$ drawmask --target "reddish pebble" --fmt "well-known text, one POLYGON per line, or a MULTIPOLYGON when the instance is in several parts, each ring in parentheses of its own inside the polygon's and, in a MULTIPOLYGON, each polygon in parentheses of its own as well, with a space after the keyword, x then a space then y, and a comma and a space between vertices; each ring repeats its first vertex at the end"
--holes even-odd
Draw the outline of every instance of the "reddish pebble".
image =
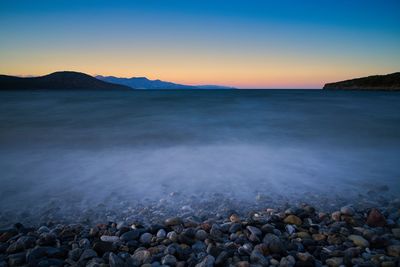
POLYGON ((380 213, 378 209, 373 208, 369 213, 368 217, 366 222, 368 226, 373 227, 382 227, 386 225, 386 220, 384 216, 380 213))

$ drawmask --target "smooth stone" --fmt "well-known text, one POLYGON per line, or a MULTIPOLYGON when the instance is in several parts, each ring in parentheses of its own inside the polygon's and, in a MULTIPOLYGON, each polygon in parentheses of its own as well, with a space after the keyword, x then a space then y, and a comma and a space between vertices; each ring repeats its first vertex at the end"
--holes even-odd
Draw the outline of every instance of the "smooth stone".
POLYGON ((250 255, 253 249, 253 245, 251 243, 247 243, 245 244, 241 247, 243 252, 248 253, 246 254, 250 255))
POLYGON ((9 266, 13 267, 15 266, 19 266, 25 263, 26 257, 26 252, 19 252, 21 253, 12 254, 8 255, 8 262, 9 266))
POLYGON ((240 261, 238 262, 237 262, 235 266, 238 267, 249 267, 250 265, 248 261, 240 261))
POLYGON ((165 265, 171 266, 175 266, 177 262, 177 258, 176 260, 175 256, 171 255, 167 255, 163 257, 161 261, 162 264, 165 265))
POLYGON ((265 233, 273 233, 275 229, 275 227, 273 225, 269 224, 264 224, 261 228, 262 232, 265 233))
POLYGON ((387 247, 387 252, 389 256, 398 257, 400 257, 400 245, 392 245, 387 247))
POLYGON ((7 252, 8 254, 12 254, 23 251, 24 250, 30 248, 34 246, 37 239, 31 236, 22 236, 19 238, 7 248, 7 252))
POLYGON ((164 222, 165 226, 173 226, 182 224, 182 219, 179 217, 170 217, 172 218, 167 218, 164 222))
POLYGON ((64 261, 60 259, 44 259, 40 261, 37 266, 42 267, 46 266, 55 267, 62 267, 64 265, 64 261))
POLYGON ((290 215, 288 216, 284 219, 284 222, 287 224, 293 224, 298 226, 302 225, 302 220, 298 217, 295 215, 290 215))
POLYGON ((12 229, 7 231, 6 231, 1 234, 0 235, 0 242, 6 242, 13 237, 19 233, 16 230, 12 229))
POLYGON ((78 261, 83 251, 83 250, 79 248, 77 248, 70 250, 68 253, 68 258, 72 259, 74 261, 78 261))
POLYGON ((104 267, 105 263, 104 265, 104 260, 100 258, 94 258, 92 259, 87 262, 85 267, 104 267))
POLYGON ((118 222, 116 226, 117 231, 118 230, 124 229, 128 229, 131 227, 124 221, 120 221, 122 222, 118 222))
POLYGON ((326 264, 330 267, 338 267, 342 265, 343 263, 343 258, 341 257, 334 257, 330 258, 326 260, 326 264))
MULTIPOLYGON (((26 255, 26 260, 28 263, 32 263, 37 261, 38 259, 43 258, 47 256, 47 247, 40 247, 38 246, 34 248, 29 250, 26 255)), ((79 257, 78 258, 79 260, 79 257)))
POLYGON ((95 250, 99 255, 103 255, 105 253, 113 250, 113 243, 101 241, 98 241, 93 244, 93 250, 95 250))
POLYGON ((110 267, 123 267, 125 266, 125 262, 117 255, 112 252, 109 255, 109 263, 110 267))
POLYGON ((269 249, 272 253, 280 253, 284 251, 284 247, 279 237, 273 234, 266 234, 264 238, 263 239, 263 243, 267 245, 269 249))
POLYGON ((132 256, 132 260, 133 259, 141 265, 142 264, 146 263, 150 263, 151 259, 151 253, 147 250, 138 250, 140 251, 136 251, 132 256))
POLYGON ((241 223, 232 223, 229 229, 230 234, 231 233, 235 233, 241 230, 242 228, 242 227, 241 223))
POLYGON ((166 231, 163 229, 161 229, 157 231, 156 237, 160 239, 164 239, 166 236, 166 231))
POLYGON ((383 261, 385 262, 381 262, 381 267, 396 267, 396 265, 394 261, 383 261))
POLYGON ((126 242, 133 240, 137 240, 138 239, 140 235, 140 231, 136 229, 132 230, 131 230, 122 234, 119 238, 121 241, 126 242))
POLYGON ((167 233, 167 237, 170 241, 175 242, 179 241, 178 240, 178 234, 174 231, 169 232, 167 233))
POLYGON ((394 228, 393 227, 392 232, 395 237, 400 239, 400 228, 394 228))
POLYGON ((229 218, 231 222, 236 223, 240 223, 241 221, 240 216, 234 213, 229 217, 229 218))
POLYGON ((309 233, 302 231, 303 232, 299 232, 295 235, 299 238, 304 239, 310 239, 311 237, 309 233))
POLYGON ((264 266, 268 266, 268 260, 259 250, 255 249, 254 249, 251 254, 250 257, 250 262, 254 264, 258 264, 264 266))
POLYGON ((326 236, 323 234, 317 233, 319 234, 313 234, 312 236, 313 240, 318 241, 322 241, 326 239, 326 236))
POLYGON ((262 235, 262 231, 256 227, 252 226, 247 226, 246 229, 249 230, 250 233, 257 236, 261 236, 262 235))
POLYGON ((299 252, 301 253, 297 253, 296 255, 299 260, 305 262, 309 261, 313 261, 314 260, 313 256, 309 253, 307 252, 303 253, 299 252))
POLYGON ((277 266, 281 263, 279 261, 273 258, 271 259, 270 260, 270 264, 274 266, 277 266))
POLYGON ((193 253, 194 252, 196 253, 205 252, 207 248, 207 246, 204 242, 198 241, 196 241, 192 246, 193 253))
POLYGON ((222 251, 218 256, 215 261, 215 265, 218 267, 220 267, 224 266, 224 265, 228 259, 229 257, 229 253, 226 251, 222 251))
POLYGON ((207 255, 201 262, 195 265, 195 267, 213 267, 215 262, 215 258, 213 256, 209 255, 207 255))
POLYGON ((112 242, 117 242, 121 239, 117 236, 114 236, 102 235, 100 238, 101 241, 105 242, 109 242, 114 243, 112 242))
POLYGON ((97 257, 97 252, 92 249, 85 249, 81 255, 79 261, 81 261, 88 260, 92 258, 97 257))
POLYGON ((151 243, 153 235, 149 233, 145 233, 141 235, 140 238, 140 242, 147 245, 151 243))
POLYGON ((197 230, 195 235, 196 239, 201 240, 199 241, 204 241, 207 237, 208 236, 207 232, 201 229, 199 230, 197 230))
POLYGON ((349 239, 356 245, 360 247, 364 247, 363 248, 369 247, 369 243, 366 239, 361 236, 357 235, 351 235, 347 237, 349 238, 347 239, 349 239))
POLYGON ((332 220, 336 221, 340 221, 341 217, 341 213, 340 211, 336 211, 332 213, 331 216, 332 220))
POLYGON ((293 225, 289 224, 288 223, 285 227, 286 230, 289 235, 293 235, 291 234, 295 233, 296 229, 293 225))
POLYGON ((44 233, 40 235, 38 241, 37 239, 37 244, 41 246, 51 246, 56 245, 57 239, 56 235, 52 233, 44 233))
POLYGON ((84 248, 82 249, 89 248, 91 247, 91 245, 90 241, 86 238, 84 238, 80 240, 79 243, 79 247, 84 248))
POLYGON ((46 226, 41 226, 37 231, 39 234, 46 233, 50 232, 50 229, 46 226))
POLYGON ((284 211, 285 215, 298 215, 301 211, 302 210, 297 207, 291 207, 289 208, 284 211))
POLYGON ((369 213, 366 222, 368 226, 373 227, 382 227, 386 225, 386 221, 385 217, 381 214, 379 210, 375 208, 373 208, 369 213))
POLYGON ((355 214, 355 211, 353 207, 351 206, 345 206, 340 209, 341 214, 345 215, 352 216, 355 214))

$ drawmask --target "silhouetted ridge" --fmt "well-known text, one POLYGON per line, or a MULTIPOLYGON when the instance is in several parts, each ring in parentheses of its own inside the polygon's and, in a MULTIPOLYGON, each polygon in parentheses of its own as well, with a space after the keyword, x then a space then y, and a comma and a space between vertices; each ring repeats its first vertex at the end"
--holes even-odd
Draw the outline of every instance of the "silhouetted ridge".
POLYGON ((125 85, 115 84, 99 80, 89 75, 80 72, 64 71, 59 72, 55 72, 44 76, 23 78, 14 76, 0 75, 0 90, 30 90, 34 89, 59 90, 129 90, 133 89, 125 85))
POLYGON ((333 83, 329 83, 324 86, 323 89, 338 89, 361 90, 400 90, 400 72, 396 72, 391 74, 370 76, 366 77, 348 80, 333 83))
POLYGON ((100 76, 100 75, 95 78, 108 82, 129 86, 136 89, 234 89, 236 88, 221 86, 213 85, 195 86, 179 84, 163 81, 158 79, 156 80, 149 80, 148 78, 144 77, 121 78, 112 76, 100 76))

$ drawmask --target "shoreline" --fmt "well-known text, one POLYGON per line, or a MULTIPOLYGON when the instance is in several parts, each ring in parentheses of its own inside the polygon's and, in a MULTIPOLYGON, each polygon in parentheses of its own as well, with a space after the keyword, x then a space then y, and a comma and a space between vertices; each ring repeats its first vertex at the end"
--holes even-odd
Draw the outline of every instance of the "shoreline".
POLYGON ((167 215, 161 211, 158 217, 152 213, 160 222, 145 224, 138 221, 106 221, 93 225, 83 223, 63 224, 52 222, 35 227, 29 227, 17 222, 11 227, 0 229, 0 266, 147 266, 194 266, 198 267, 219 266, 325 266, 400 266, 400 199, 383 200, 378 207, 361 208, 361 203, 343 206, 332 212, 317 209, 307 204, 276 209, 266 207, 245 214, 229 209, 208 218, 197 211, 193 210, 186 215, 172 216, 162 220, 167 215))

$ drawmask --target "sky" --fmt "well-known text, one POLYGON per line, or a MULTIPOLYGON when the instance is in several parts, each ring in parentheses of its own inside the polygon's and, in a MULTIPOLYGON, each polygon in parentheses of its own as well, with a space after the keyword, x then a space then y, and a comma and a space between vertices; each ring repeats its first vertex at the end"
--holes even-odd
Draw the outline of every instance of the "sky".
POLYGON ((61 70, 81 71, 93 75, 111 75, 121 77, 145 77, 193 85, 204 84, 231 85, 240 88, 321 88, 325 83, 357 77, 400 71, 400 0, 309 0, 299 1, 279 0, 230 1, 212 0, 133 0, 129 1, 81 0, 0 0, 0 74, 34 76, 61 70))

